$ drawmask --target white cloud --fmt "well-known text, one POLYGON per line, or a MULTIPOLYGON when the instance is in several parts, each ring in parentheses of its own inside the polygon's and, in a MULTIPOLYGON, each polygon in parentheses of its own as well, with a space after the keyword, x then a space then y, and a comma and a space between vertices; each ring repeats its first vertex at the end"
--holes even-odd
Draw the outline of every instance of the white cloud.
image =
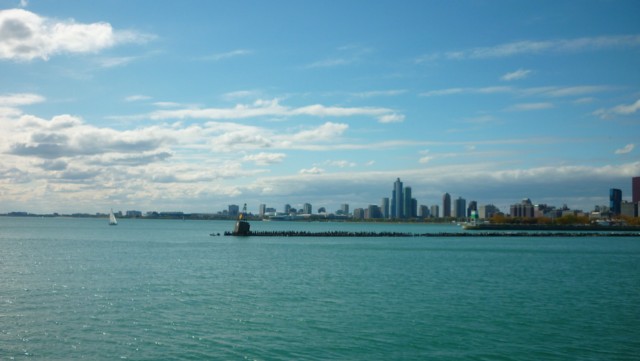
POLYGON ((392 123, 403 122, 405 118, 405 116, 401 114, 400 114, 392 113, 394 114, 389 114, 380 116, 379 118, 379 122, 382 123, 392 123))
POLYGON ((253 53, 253 51, 246 49, 237 49, 228 52, 220 53, 215 54, 203 57, 202 59, 205 60, 219 61, 222 60, 236 57, 249 55, 253 53))
POLYGON ((355 97, 362 98, 380 97, 389 96, 395 96, 399 95, 404 94, 408 91, 407 90, 401 89, 394 89, 396 90, 376 91, 371 91, 356 93, 352 93, 351 95, 355 97))
POLYGON ((470 88, 452 88, 437 90, 430 91, 419 94, 421 96, 429 97, 434 96, 440 96, 462 94, 486 94, 509 93, 514 93, 516 89, 506 86, 494 86, 490 87, 470 88))
POLYGON ((628 144, 623 147, 623 148, 615 150, 615 154, 626 154, 631 152, 635 148, 635 144, 628 144))
POLYGON ((125 101, 130 102, 142 101, 152 99, 150 96, 138 94, 136 95, 127 96, 125 99, 125 101))
POLYGON ((313 167, 309 169, 302 169, 298 172, 301 174, 321 174, 325 172, 325 170, 321 168, 315 167, 313 167))
POLYGON ((507 43, 489 47, 480 47, 464 50, 434 53, 421 56, 416 59, 416 63, 420 63, 444 59, 452 60, 473 59, 498 58, 508 57, 526 54, 560 53, 586 51, 595 51, 603 49, 618 48, 627 48, 640 46, 640 35, 622 35, 618 36, 611 36, 589 37, 570 39, 542 40, 544 41, 529 40, 507 43))
POLYGON ((243 104, 239 104, 232 108, 176 109, 178 110, 161 110, 153 112, 148 115, 151 119, 158 120, 195 118, 216 120, 233 119, 240 119, 270 116, 285 117, 290 117, 302 115, 320 117, 335 117, 368 116, 376 117, 381 122, 392 120, 400 122, 403 116, 395 113, 392 109, 376 107, 346 107, 326 106, 317 104, 295 108, 284 106, 279 103, 278 99, 271 100, 259 100, 250 105, 243 104))
POLYGON ((265 166, 282 162, 286 156, 284 153, 269 153, 262 152, 255 154, 247 155, 243 157, 243 161, 250 161, 255 163, 256 165, 265 166))
POLYGON ((45 101, 44 97, 40 95, 31 93, 16 93, 14 94, 0 95, 0 107, 12 107, 28 105, 38 103, 45 101))
POLYGON ((505 110, 510 111, 531 111, 548 109, 553 108, 553 104, 552 103, 544 102, 540 102, 536 103, 522 103, 513 105, 505 109, 505 110))
POLYGON ((501 80, 506 81, 510 81, 522 79, 526 78, 532 71, 533 70, 519 69, 518 70, 506 74, 501 77, 501 80))
POLYGON ((324 162, 328 165, 341 168, 354 167, 356 167, 357 164, 355 162, 351 162, 346 160, 336 160, 334 161, 330 161, 324 162))
POLYGON ((327 141, 334 140, 345 132, 348 128, 348 124, 328 122, 314 129, 301 131, 283 138, 283 141, 287 142, 289 140, 285 140, 288 138, 297 142, 302 143, 313 141, 318 141, 323 142, 327 141))
POLYGON ((459 88, 453 88, 434 90, 418 94, 421 96, 429 97, 434 96, 441 96, 463 94, 511 94, 519 96, 533 96, 556 97, 564 97, 579 96, 613 90, 613 87, 605 86, 583 85, 585 86, 558 87, 560 86, 535 87, 529 88, 520 88, 508 86, 475 87, 459 88))
POLYGON ((603 119, 610 119, 618 115, 629 115, 634 113, 640 110, 640 99, 635 102, 628 105, 622 104, 609 109, 600 109, 594 112, 593 114, 602 118, 603 119))
POLYGON ((150 40, 152 36, 142 34, 130 31, 116 32, 109 23, 102 22, 86 24, 77 23, 73 20, 62 21, 39 16, 32 12, 22 9, 0 10, 0 59, 7 59, 19 61, 28 61, 38 58, 47 60, 54 55, 64 53, 94 53, 121 43, 144 42, 150 40))
POLYGON ((99 60, 99 63, 101 67, 106 68, 111 68, 125 65, 130 63, 139 58, 137 57, 109 57, 107 58, 103 58, 99 60))

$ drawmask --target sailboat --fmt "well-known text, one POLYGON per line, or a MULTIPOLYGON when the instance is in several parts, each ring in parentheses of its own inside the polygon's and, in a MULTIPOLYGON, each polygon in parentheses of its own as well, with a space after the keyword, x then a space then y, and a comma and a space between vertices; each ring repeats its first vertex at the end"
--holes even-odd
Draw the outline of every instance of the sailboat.
POLYGON ((117 220, 112 210, 112 208, 109 215, 109 225, 117 225, 117 220))

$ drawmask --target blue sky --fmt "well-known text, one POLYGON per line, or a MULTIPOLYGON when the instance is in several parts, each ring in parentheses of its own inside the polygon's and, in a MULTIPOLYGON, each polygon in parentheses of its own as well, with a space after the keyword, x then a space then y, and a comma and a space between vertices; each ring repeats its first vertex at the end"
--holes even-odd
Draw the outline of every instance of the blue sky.
POLYGON ((640 175, 640 11, 638 1, 272 1, 0 1, 0 212, 104 212, 111 208, 118 210, 214 212, 245 202, 254 213, 262 202, 281 211, 286 202, 297 208, 307 202, 334 212, 342 202, 361 208, 390 196, 396 177, 411 187, 420 205, 441 204, 442 193, 504 208, 528 196, 533 202, 589 210, 608 201, 608 188, 622 188, 624 200, 630 198, 631 177, 640 175))

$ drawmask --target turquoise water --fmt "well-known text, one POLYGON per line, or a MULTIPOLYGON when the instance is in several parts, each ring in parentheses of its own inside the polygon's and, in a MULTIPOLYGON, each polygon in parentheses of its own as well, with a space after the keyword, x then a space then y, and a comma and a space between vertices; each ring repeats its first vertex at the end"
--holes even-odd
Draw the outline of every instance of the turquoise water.
MULTIPOLYGON (((106 219, 26 218, 0 217, 0 360, 132 359, 137 360, 506 360, 638 360, 640 352, 640 239, 630 238, 297 238, 244 238, 208 236, 233 229, 233 221, 120 220, 118 227, 108 227, 106 219)), ((382 224, 252 222, 252 230, 330 230, 428 232, 454 231, 453 226, 382 224)))

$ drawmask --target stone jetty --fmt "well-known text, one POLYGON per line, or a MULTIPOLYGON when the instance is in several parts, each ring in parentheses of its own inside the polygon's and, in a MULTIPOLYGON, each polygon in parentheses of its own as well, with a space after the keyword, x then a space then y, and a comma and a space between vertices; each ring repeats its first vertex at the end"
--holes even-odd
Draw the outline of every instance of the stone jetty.
MULTIPOLYGON (((406 237, 507 237, 636 237, 640 238, 640 232, 444 232, 422 233, 388 232, 373 232, 331 231, 319 232, 297 231, 249 231, 241 236, 264 237, 406 237)), ((228 231, 223 233, 226 236, 240 236, 237 233, 228 231)))

